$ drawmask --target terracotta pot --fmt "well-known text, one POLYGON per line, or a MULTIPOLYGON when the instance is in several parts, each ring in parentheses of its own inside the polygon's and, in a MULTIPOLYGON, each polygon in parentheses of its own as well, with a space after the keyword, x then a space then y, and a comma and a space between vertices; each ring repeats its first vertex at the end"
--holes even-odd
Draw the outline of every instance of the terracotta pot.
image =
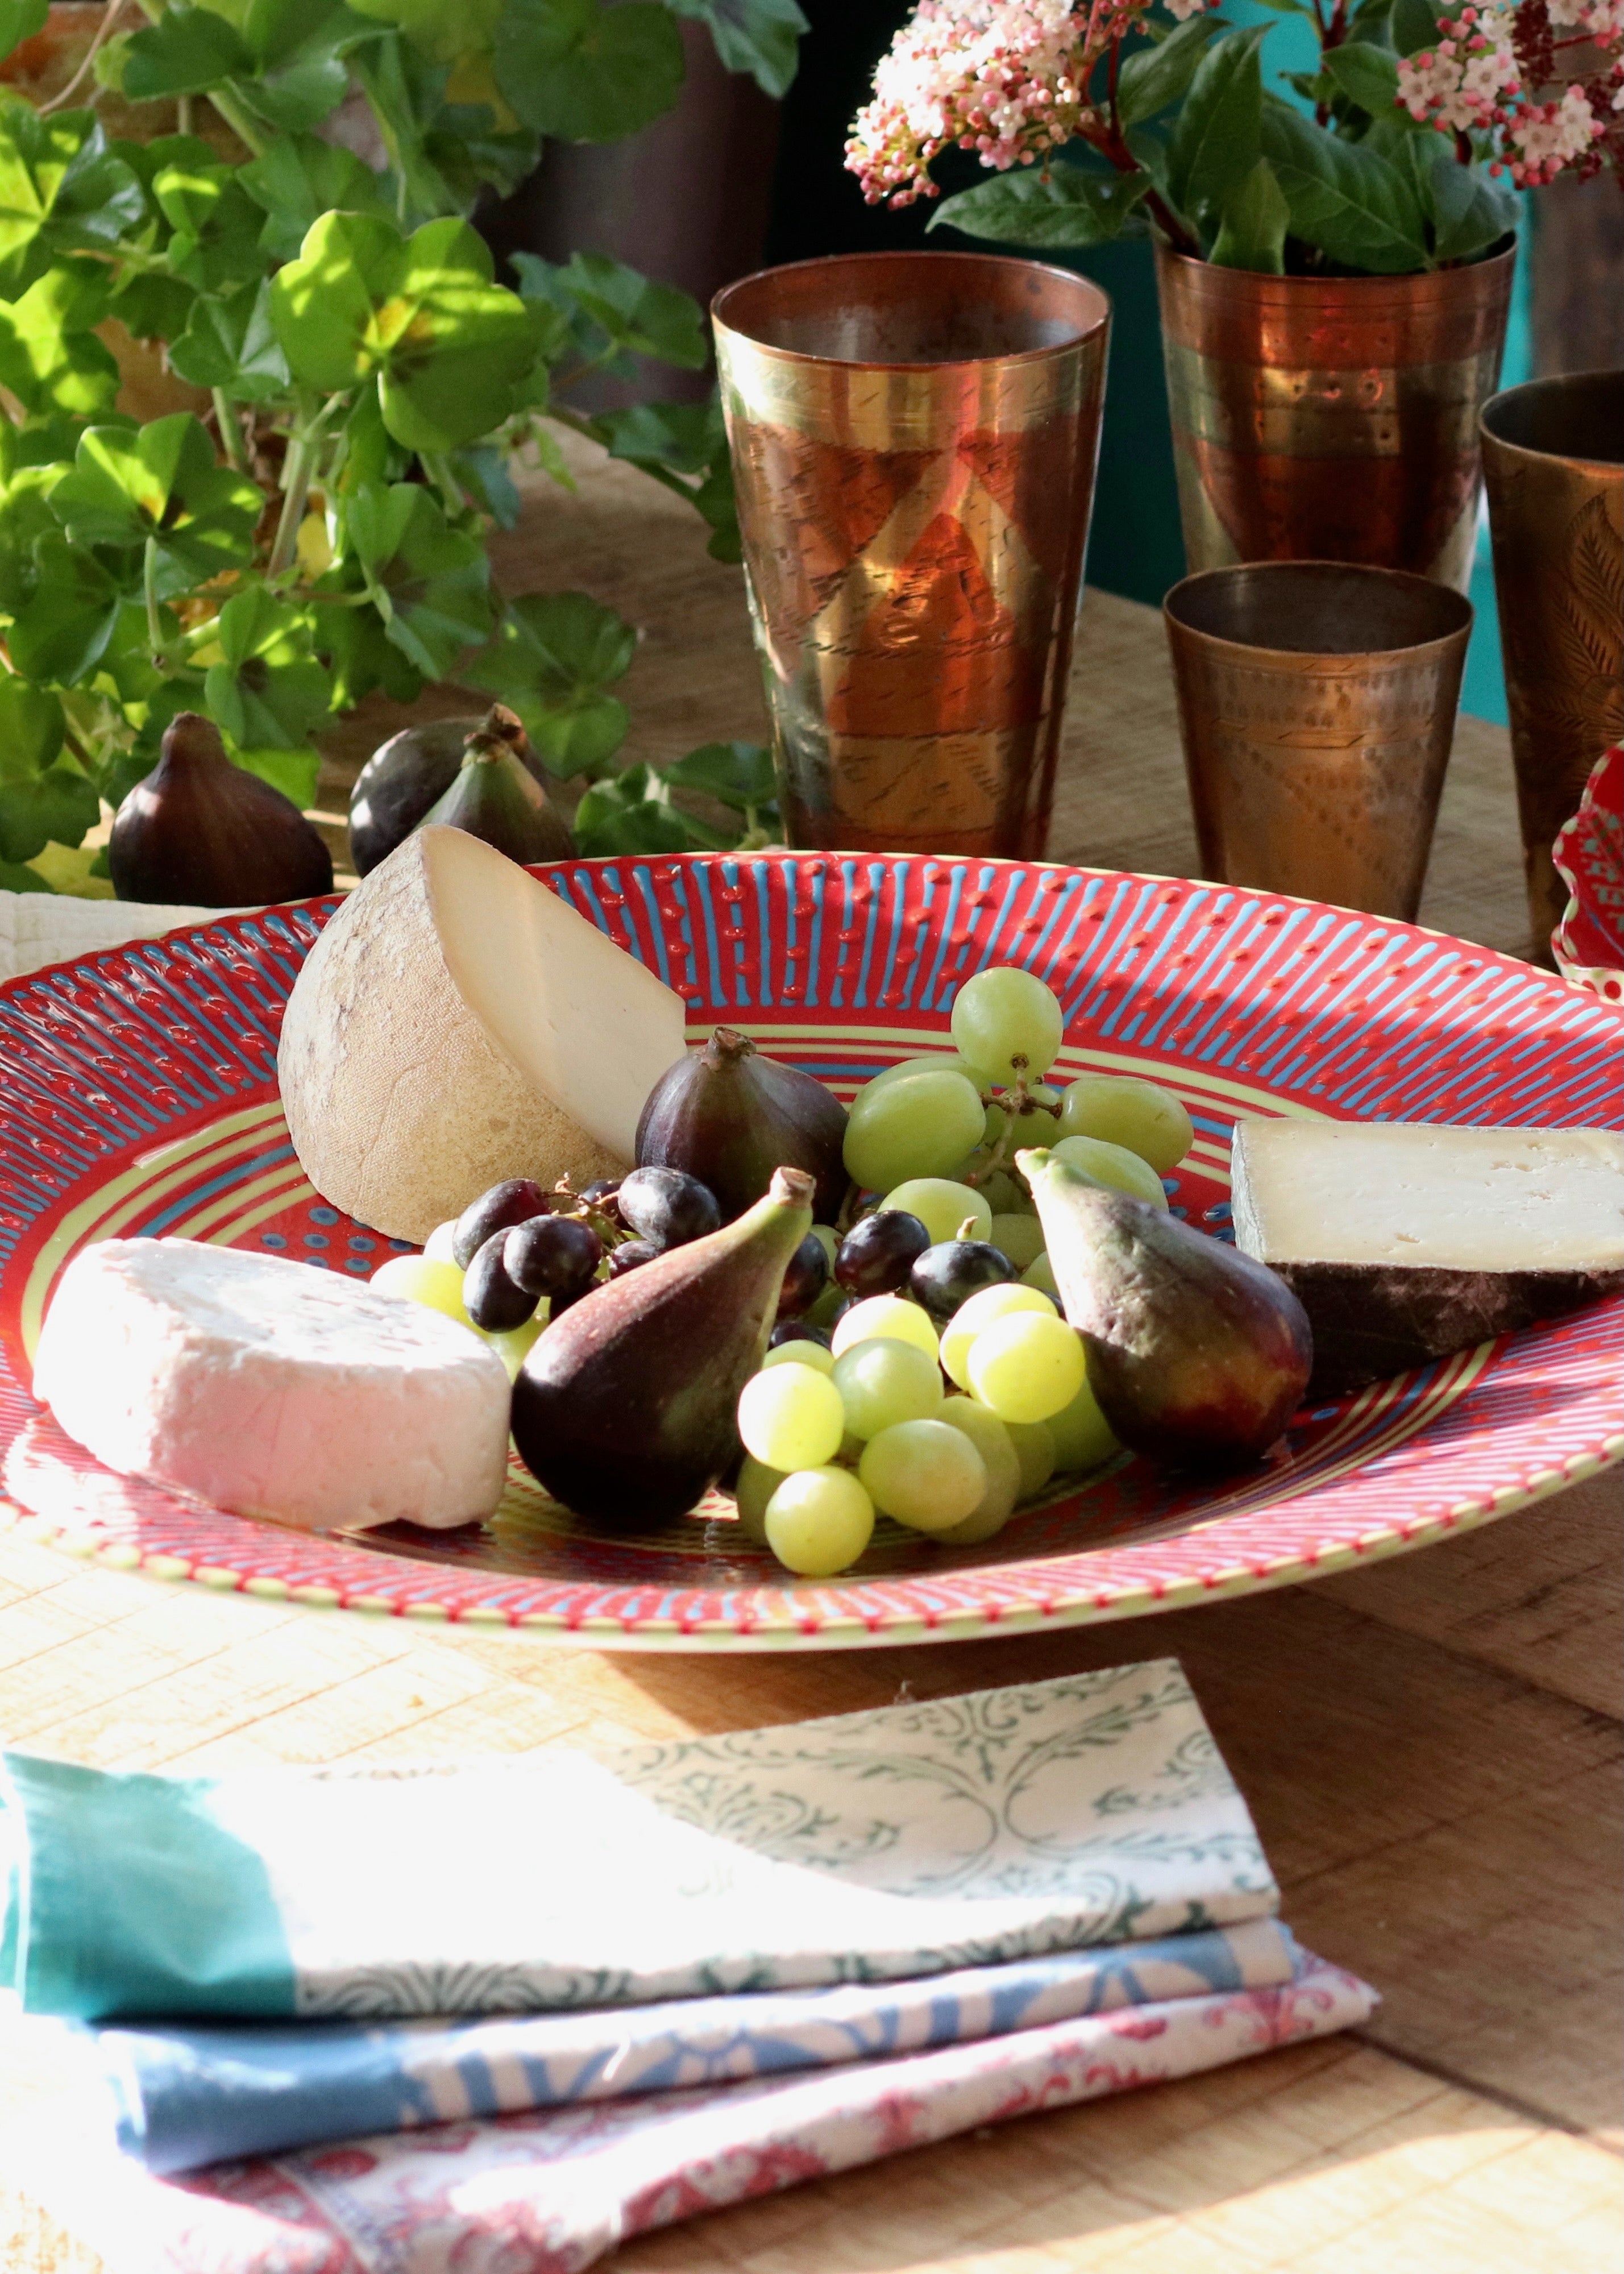
POLYGON ((1336 560, 1409 570, 1465 590, 1470 575, 1481 477, 1477 418, 1498 380, 1515 249, 1462 268, 1402 276, 1322 279, 1260 275, 1185 258, 1158 242, 1156 264, 1184 539, 1191 571, 1269 558, 1336 560))
POLYGON ((1608 746, 1624 738, 1624 370, 1545 379, 1508 390, 1489 403, 1481 418, 1496 586, 1530 907, 1535 940, 1542 949, 1566 907, 1568 894, 1554 869, 1551 847, 1558 831, 1575 812, 1591 769, 1608 746))

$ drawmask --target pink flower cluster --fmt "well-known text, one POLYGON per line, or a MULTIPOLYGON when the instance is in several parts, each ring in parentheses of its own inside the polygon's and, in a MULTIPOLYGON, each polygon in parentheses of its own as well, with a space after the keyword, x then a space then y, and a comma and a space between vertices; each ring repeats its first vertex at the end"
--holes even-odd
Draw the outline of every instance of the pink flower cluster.
MULTIPOLYGON (((951 146, 975 151, 985 166, 1000 170, 1035 162, 1077 133, 1089 73, 1100 54, 1147 4, 1147 0, 1094 0, 1094 5, 1074 8, 1071 0, 922 0, 876 69, 874 98, 858 115, 846 149, 846 166, 858 176, 867 200, 902 206, 939 194, 927 170, 933 158, 951 146)), ((1186 13, 1205 1, 1187 0, 1186 13)))
POLYGON ((1624 0, 1476 0, 1444 20, 1444 35, 1435 46, 1399 61, 1399 102, 1416 118, 1458 138, 1473 132, 1492 137, 1495 170, 1505 169, 1520 186, 1539 186, 1571 166, 1583 177, 1611 163, 1624 173, 1624 0), (1587 75, 1564 67, 1563 56, 1570 50, 1587 75))

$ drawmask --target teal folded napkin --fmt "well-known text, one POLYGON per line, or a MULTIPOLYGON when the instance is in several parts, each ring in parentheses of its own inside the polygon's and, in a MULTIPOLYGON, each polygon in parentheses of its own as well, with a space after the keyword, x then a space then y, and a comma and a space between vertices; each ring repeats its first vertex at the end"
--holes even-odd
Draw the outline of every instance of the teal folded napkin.
POLYGON ((808 1723, 630 1749, 603 1761, 565 1752, 411 1771, 266 1770, 209 1778, 109 1773, 10 1752, 0 1785, 1 1973, 28 2010, 92 2020, 146 2015, 368 2018, 564 2008, 918 1977, 1041 1954, 1234 1925, 1275 1911, 1278 1894, 1251 1820, 1177 1661, 1162 1660, 808 1723))

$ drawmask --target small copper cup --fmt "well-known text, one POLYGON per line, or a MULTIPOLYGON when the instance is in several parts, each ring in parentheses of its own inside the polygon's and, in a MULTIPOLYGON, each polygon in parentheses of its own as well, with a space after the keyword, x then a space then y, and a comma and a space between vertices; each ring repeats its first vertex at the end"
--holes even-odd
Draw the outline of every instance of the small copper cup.
POLYGON ((1416 917, 1450 747, 1473 609, 1457 591, 1410 573, 1335 562, 1263 562, 1206 571, 1173 587, 1163 604, 1204 875, 1219 881, 1319 900, 1380 915, 1412 921, 1416 917))
POLYGON ((1560 826, 1575 814, 1592 766, 1609 746, 1624 736, 1624 370, 1552 377, 1505 391, 1486 404, 1481 424, 1506 682, 1533 937, 1541 947, 1562 916, 1568 894, 1554 869, 1550 847, 1560 826))
POLYGON ((1109 314, 1106 297, 1086 279, 1040 263, 959 252, 838 256, 758 273, 718 295, 713 317, 756 637, 772 715, 783 813, 792 846, 1029 856, 1042 853, 1047 836, 1097 457, 1109 314))

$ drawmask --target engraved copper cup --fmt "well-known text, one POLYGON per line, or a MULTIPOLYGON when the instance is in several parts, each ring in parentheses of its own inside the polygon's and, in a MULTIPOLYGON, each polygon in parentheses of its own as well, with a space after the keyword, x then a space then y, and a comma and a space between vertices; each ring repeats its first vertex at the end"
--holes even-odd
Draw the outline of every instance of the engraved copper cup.
POLYGON ((1251 564, 1201 573, 1173 587, 1164 602, 1186 764, 1204 875, 1219 881, 1321 900, 1411 922, 1417 909, 1449 751, 1473 609, 1454 589, 1417 576, 1357 565, 1312 561, 1251 564))
POLYGON ((1591 768, 1610 745, 1624 738, 1624 370, 1544 379, 1496 395, 1483 412, 1482 427, 1496 587, 1529 899, 1535 941, 1542 946, 1564 914, 1568 894, 1554 869, 1550 848, 1560 828, 1576 810, 1591 768))
POLYGON ((1083 277, 1038 263, 981 254, 901 252, 801 262, 746 278, 717 296, 713 315, 756 639, 766 683, 787 836, 793 846, 1028 856, 1044 851, 1096 465, 1109 312, 1104 294, 1083 277))
POLYGON ((1478 415, 1498 380, 1515 251, 1458 268, 1410 275, 1323 278, 1267 275, 1184 257, 1158 240, 1156 256, 1167 380, 1186 561, 1192 571, 1258 559, 1342 560, 1414 571, 1466 590, 1473 558, 1480 472, 1478 415))

